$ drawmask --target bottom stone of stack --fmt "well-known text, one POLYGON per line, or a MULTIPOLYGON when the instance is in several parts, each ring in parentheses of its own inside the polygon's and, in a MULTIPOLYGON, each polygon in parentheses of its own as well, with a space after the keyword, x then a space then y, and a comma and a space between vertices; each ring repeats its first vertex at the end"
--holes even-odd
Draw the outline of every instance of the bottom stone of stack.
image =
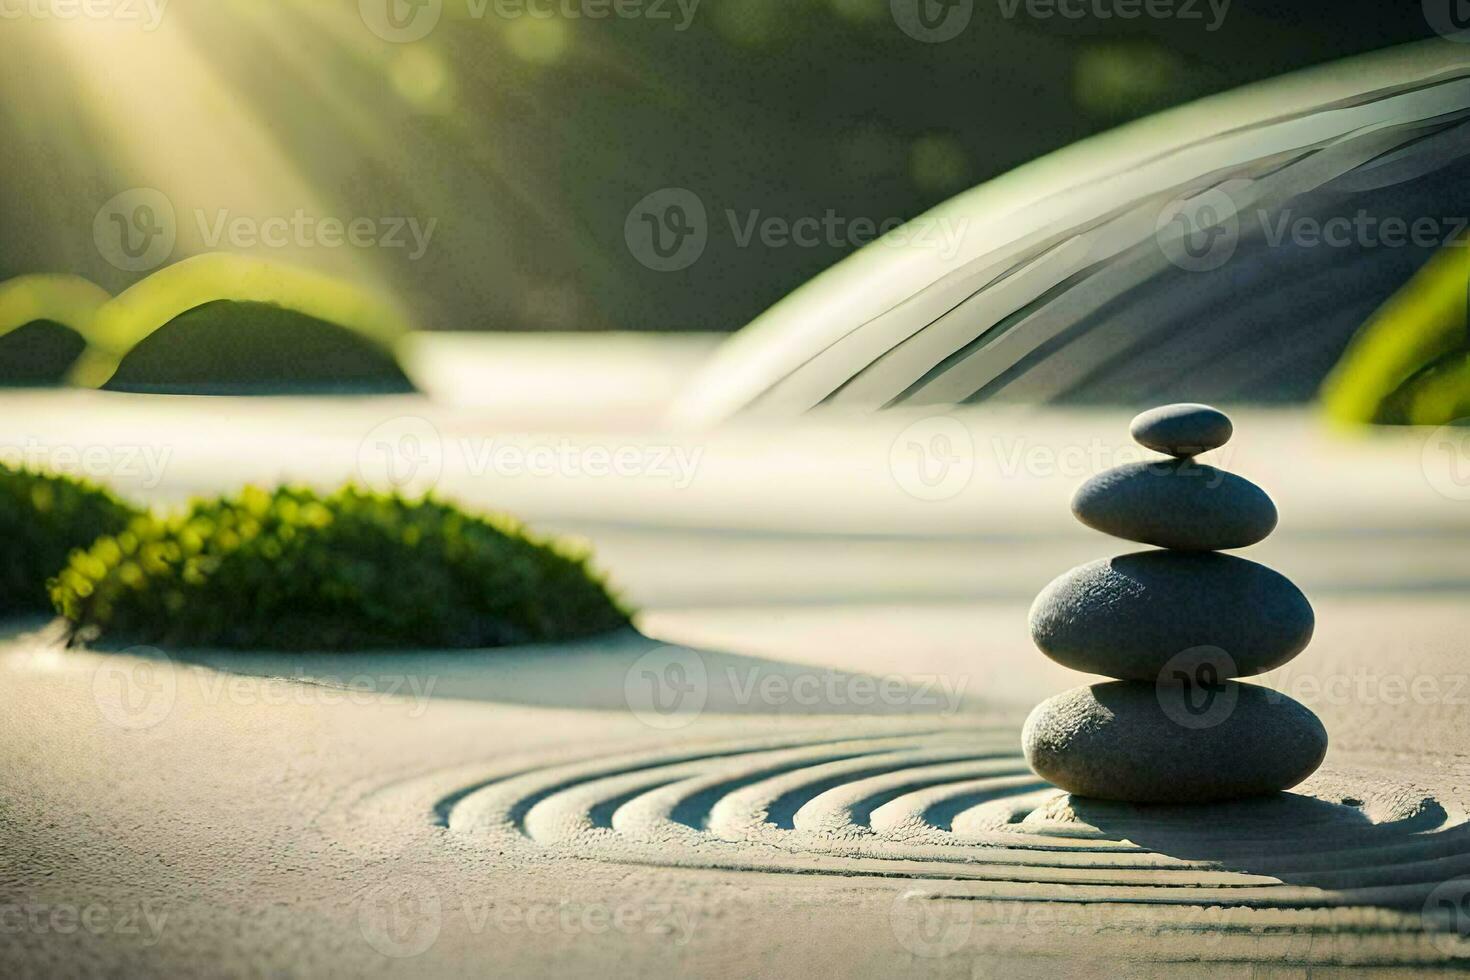
POLYGON ((1230 680, 1207 686, 1117 681, 1076 688, 1048 699, 1033 710, 1023 729, 1023 748, 1029 764, 1039 776, 1078 796, 1137 803, 1182 803, 1219 801, 1280 792, 1302 782, 1320 766, 1327 748, 1327 734, 1319 719, 1302 704, 1274 690, 1230 680))

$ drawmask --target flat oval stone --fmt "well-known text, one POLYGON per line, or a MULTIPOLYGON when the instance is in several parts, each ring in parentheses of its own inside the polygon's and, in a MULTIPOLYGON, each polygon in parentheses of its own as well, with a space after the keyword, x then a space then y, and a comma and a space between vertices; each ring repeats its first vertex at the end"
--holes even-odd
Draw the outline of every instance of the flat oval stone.
POLYGON ((1180 708, 1181 703, 1206 704, 1191 691, 1188 702, 1177 700, 1178 692, 1149 683, 1116 681, 1073 689, 1044 701, 1028 716, 1022 735, 1026 760, 1040 777, 1075 795, 1136 803, 1189 803, 1218 801, 1279 792, 1298 784, 1317 769, 1325 755, 1328 737, 1319 719, 1307 708, 1282 693, 1254 685, 1225 682, 1210 693, 1215 700, 1197 717, 1180 708))
POLYGON ((1171 549, 1206 551, 1247 547, 1264 539, 1275 529, 1279 515, 1272 501, 1260 487, 1242 477, 1187 459, 1123 465, 1094 476, 1080 487, 1072 500, 1072 512, 1083 524, 1116 537, 1171 549))
POLYGON ((1220 447, 1227 443, 1233 434, 1233 426, 1227 415, 1209 406, 1192 403, 1179 403, 1158 407, 1141 413, 1131 421, 1130 432, 1135 441, 1149 449, 1179 457, 1188 457, 1220 447))
POLYGON ((1071 669, 1123 679, 1153 681, 1182 654, 1203 647, 1216 648, 1227 656, 1234 669, 1222 669, 1222 676, 1250 676, 1275 668, 1297 655, 1311 640, 1315 615, 1305 596, 1290 580, 1263 565, 1230 555, 1159 550, 1134 553, 1088 563, 1059 576, 1040 593, 1030 609, 1031 638, 1048 657, 1071 669))

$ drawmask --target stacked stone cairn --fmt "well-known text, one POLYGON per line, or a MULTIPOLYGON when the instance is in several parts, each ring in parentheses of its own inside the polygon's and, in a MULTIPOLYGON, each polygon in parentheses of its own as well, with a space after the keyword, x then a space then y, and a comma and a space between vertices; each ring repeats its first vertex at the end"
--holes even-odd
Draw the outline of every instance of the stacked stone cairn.
POLYGON ((1228 416, 1204 405, 1181 404, 1153 409, 1134 418, 1130 431, 1137 443, 1171 458, 1123 465, 1097 475, 1078 489, 1071 507, 1082 524, 1126 540, 1158 547, 1078 566, 1055 580, 1036 599, 1030 611, 1031 636, 1044 654, 1068 668, 1118 679, 1071 690, 1043 702, 1030 714, 1023 731, 1024 752, 1035 773, 1074 795, 1135 803, 1190 803, 1218 801, 1275 793, 1296 785, 1317 769, 1326 754, 1327 736, 1321 723, 1309 709, 1277 691, 1233 680, 1275 669, 1304 650, 1314 630, 1314 610, 1290 580, 1263 565, 1219 552, 1255 545, 1275 529, 1278 513, 1268 495, 1246 479, 1194 460, 1196 455, 1223 446, 1234 432, 1228 416))

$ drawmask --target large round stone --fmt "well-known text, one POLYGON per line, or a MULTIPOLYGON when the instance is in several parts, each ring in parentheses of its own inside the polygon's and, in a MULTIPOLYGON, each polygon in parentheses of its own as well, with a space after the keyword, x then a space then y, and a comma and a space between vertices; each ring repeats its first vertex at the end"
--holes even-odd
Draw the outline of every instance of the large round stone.
POLYGON ((1048 657, 1069 668, 1116 678, 1152 681, 1200 648, 1213 648, 1221 676, 1248 676, 1267 671, 1290 660, 1310 642, 1315 614, 1305 596, 1286 577, 1260 564, 1225 554, 1169 551, 1146 551, 1099 560, 1073 569, 1054 580, 1038 596, 1030 610, 1030 630, 1035 643, 1048 657))
POLYGON ((1206 691, 1136 682, 1110 682, 1070 690, 1041 703, 1026 720, 1022 742, 1028 763, 1039 776, 1078 796, 1139 803, 1181 803, 1217 801, 1273 793, 1295 786, 1318 768, 1328 747, 1326 731, 1311 710, 1283 694, 1256 685, 1224 682, 1206 691))
POLYGON ((1178 403, 1159 407, 1141 413, 1132 420, 1130 432, 1135 441, 1149 449, 1179 457, 1191 456, 1223 446, 1233 435, 1233 426, 1227 415, 1209 406, 1191 403, 1178 403))
POLYGON ((1074 515, 1085 525, 1123 539, 1174 549, 1204 551, 1246 547, 1264 539, 1276 528, 1278 513, 1269 496, 1257 485, 1234 474, 1186 459, 1122 465, 1093 477, 1080 487, 1071 503, 1074 515))

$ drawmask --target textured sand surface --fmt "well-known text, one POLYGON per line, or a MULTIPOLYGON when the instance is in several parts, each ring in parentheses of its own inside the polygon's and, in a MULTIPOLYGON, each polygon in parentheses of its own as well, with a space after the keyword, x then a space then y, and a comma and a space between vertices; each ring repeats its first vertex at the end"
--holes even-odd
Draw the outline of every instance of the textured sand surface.
POLYGON ((968 413, 937 429, 917 415, 818 419, 782 429, 668 434, 657 427, 659 396, 619 393, 620 415, 566 398, 589 422, 577 428, 455 398, 295 403, 151 399, 125 396, 5 395, 0 445, 150 447, 169 456, 158 475, 109 473, 122 490, 155 501, 282 475, 329 482, 357 473, 369 434, 403 415, 430 420, 441 440, 438 490, 589 535, 617 578, 646 609, 641 632, 563 648, 303 657, 63 650, 45 622, 8 624, 0 652, 0 974, 703 975, 1168 976, 1294 976, 1451 970, 1470 947, 1454 915, 1470 888, 1470 685, 1467 664, 1470 510, 1422 432, 1352 440, 1325 434, 1303 415, 1238 412, 1234 454, 1211 460, 1260 482, 1282 509, 1281 530, 1247 555, 1291 576, 1315 604, 1319 628, 1306 654, 1263 678, 1319 713, 1332 739, 1325 767, 1293 796, 1213 808, 1141 810, 1068 799, 1035 780, 1019 757, 1019 724, 1031 704, 1081 681, 1031 648, 1024 617, 1032 595, 1071 564, 1128 549, 1072 522, 1066 504, 1073 487, 1125 449, 1127 412, 1084 415, 968 413), (703 450, 693 478, 474 472, 454 442, 482 437, 506 445, 686 446, 703 450), (908 440, 930 446, 937 431, 970 480, 946 500, 903 461, 908 440), (1047 465, 1076 449, 1083 462, 1047 465))

